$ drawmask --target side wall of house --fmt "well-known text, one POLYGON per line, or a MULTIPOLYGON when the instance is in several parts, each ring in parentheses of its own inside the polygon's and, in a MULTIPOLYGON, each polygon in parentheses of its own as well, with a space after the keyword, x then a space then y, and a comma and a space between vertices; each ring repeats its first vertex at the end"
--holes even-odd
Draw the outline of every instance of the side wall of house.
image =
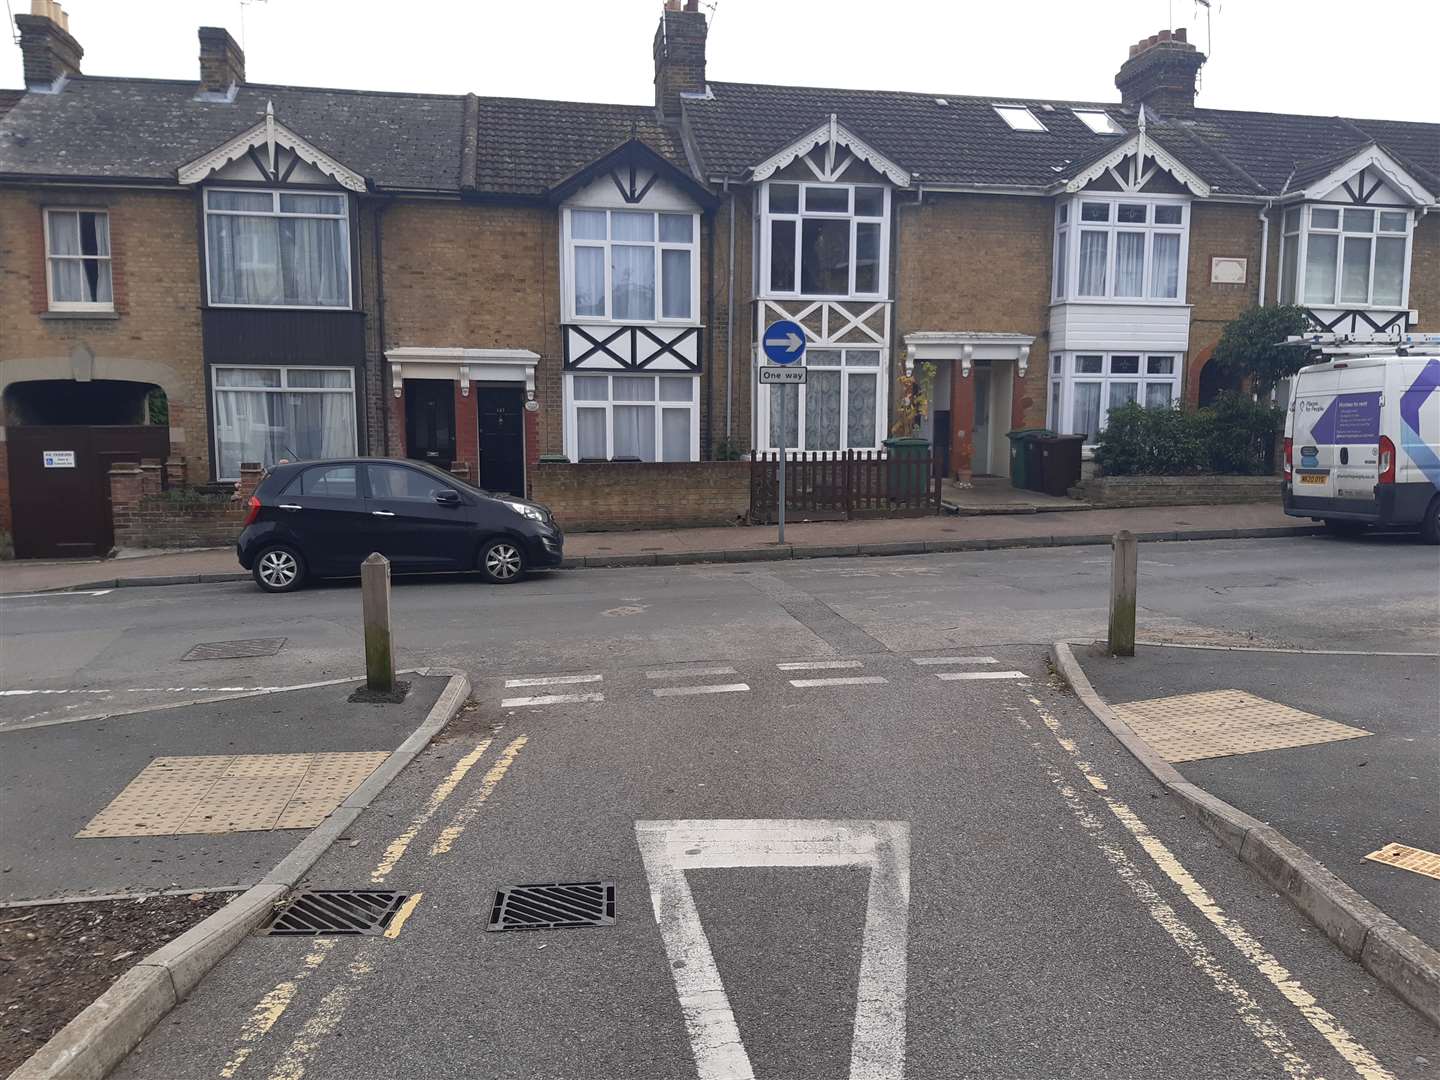
POLYGON ((739 452, 748 452, 752 444, 753 389, 752 385, 753 343, 755 339, 754 234, 754 191, 747 187, 735 187, 725 196, 714 214, 714 283, 702 306, 707 332, 713 344, 711 369, 701 378, 702 392, 710 397, 708 411, 702 403, 702 416, 709 415, 710 455, 718 454, 724 444, 739 452), (730 280, 731 216, 734 211, 734 278, 730 280), (727 322, 727 301, 733 295, 733 305, 727 322), (727 379, 729 408, 727 429, 727 379))
POLYGON ((1411 328, 1414 332, 1440 333, 1440 213, 1432 212, 1420 220, 1414 232, 1410 285, 1409 307, 1419 312, 1419 322, 1411 328))
MULTIPOLYGON (((1257 206, 1209 202, 1197 199, 1191 203, 1187 299, 1192 308, 1183 386, 1185 400, 1192 405, 1198 400, 1200 372, 1209 360, 1226 324, 1258 301, 1261 237, 1257 206), (1214 258, 1246 259, 1245 281, 1235 284, 1212 282, 1212 265, 1214 258)), ((1278 258, 1278 235, 1272 227, 1267 263, 1278 258)), ((1275 303, 1277 293, 1267 285, 1267 303, 1275 303)))

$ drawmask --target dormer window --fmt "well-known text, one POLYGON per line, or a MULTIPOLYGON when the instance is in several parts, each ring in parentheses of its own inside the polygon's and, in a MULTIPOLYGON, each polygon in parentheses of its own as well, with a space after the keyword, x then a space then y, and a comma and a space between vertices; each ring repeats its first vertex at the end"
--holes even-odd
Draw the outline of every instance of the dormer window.
POLYGON ((1105 135, 1117 135, 1124 134, 1124 129, 1107 113, 1101 110, 1091 110, 1073 109, 1073 113, 1093 133, 1105 135))
POLYGON ((994 110, 1006 123, 1012 131, 1041 132, 1049 131, 1044 125, 1027 107, 1015 105, 993 105, 994 110))
POLYGON ((888 287, 888 232, 889 188, 880 185, 777 182, 766 183, 761 190, 763 212, 763 280, 769 295, 839 298, 884 296, 888 287))
POLYGON ((346 308, 352 307, 347 196, 343 194, 277 190, 212 188, 205 190, 206 255, 209 304, 215 306, 346 308))

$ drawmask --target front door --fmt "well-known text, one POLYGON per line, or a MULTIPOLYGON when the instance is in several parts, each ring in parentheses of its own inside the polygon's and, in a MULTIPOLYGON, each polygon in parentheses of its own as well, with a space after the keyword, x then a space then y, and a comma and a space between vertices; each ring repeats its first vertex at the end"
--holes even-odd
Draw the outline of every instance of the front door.
POLYGON ((975 418, 972 444, 973 448, 972 473, 978 475, 991 474, 991 387, 992 371, 989 363, 981 361, 975 364, 973 372, 975 403, 975 418))
POLYGON ((476 387, 479 430, 479 486, 485 490, 524 497, 525 492, 524 393, 521 389, 476 387))
POLYGON ((406 457, 424 461, 448 472, 455 458, 455 384, 449 380, 418 380, 407 379, 404 383, 406 426, 406 457))

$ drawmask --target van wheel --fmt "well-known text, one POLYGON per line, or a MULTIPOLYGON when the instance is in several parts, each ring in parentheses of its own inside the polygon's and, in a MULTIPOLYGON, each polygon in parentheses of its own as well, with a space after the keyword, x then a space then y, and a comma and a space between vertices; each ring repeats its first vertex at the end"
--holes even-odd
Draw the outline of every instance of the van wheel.
POLYGON ((256 583, 264 592, 278 593, 294 591, 302 585, 306 576, 305 564, 302 556, 292 548, 278 545, 264 549, 257 557, 253 566, 252 575, 256 583))
POLYGON ((1420 536, 1423 542, 1433 545, 1440 544, 1440 495, 1436 495, 1432 500, 1420 525, 1420 536))
POLYGON ((1368 528, 1364 522, 1345 519, 1323 519, 1323 525, 1329 533, 1338 537, 1352 538, 1360 535, 1368 528))
POLYGON ((499 538, 489 542, 482 548, 478 561, 478 568, 485 580, 493 584, 510 584, 523 577, 526 569, 524 554, 519 543, 508 538, 499 538))

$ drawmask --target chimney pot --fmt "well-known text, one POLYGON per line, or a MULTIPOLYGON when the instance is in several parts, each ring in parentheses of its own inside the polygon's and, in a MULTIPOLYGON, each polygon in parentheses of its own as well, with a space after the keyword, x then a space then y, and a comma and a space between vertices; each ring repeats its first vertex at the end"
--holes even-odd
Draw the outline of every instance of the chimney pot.
POLYGON ((681 115, 681 94, 686 93, 704 93, 706 86, 706 42, 708 27, 704 14, 699 11, 698 0, 681 0, 667 0, 653 43, 655 98, 657 112, 662 122, 677 123, 681 115))
POLYGON ((1187 39, 1186 29, 1164 30, 1130 48, 1128 57, 1116 75, 1115 84, 1121 92, 1123 106, 1132 110, 1142 104, 1161 114, 1186 113, 1194 109, 1196 76, 1206 59, 1187 39))
POLYGON ((225 94, 233 87, 245 83, 245 54, 226 29, 219 27, 200 27, 198 33, 200 48, 200 93, 225 94))
POLYGON ((55 0, 32 0, 30 14, 15 15, 14 21, 20 37, 26 88, 41 89, 49 88, 64 76, 79 74, 83 49, 69 32, 67 15, 55 0))
POLYGON ((1186 28, 1182 27, 1174 30, 1173 35, 1173 39, 1183 43, 1188 41, 1186 28))
POLYGON ((1161 30, 1157 36, 1159 41, 1163 42, 1171 40, 1171 31, 1167 29, 1168 30, 1161 30))

